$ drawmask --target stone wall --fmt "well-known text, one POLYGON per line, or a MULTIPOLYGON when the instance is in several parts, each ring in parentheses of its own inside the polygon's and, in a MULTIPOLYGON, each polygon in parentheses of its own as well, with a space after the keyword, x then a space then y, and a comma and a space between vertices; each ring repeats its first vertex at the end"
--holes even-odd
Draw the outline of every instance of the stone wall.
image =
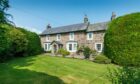
MULTIPOLYGON (((105 31, 101 31, 93 32, 93 40, 87 40, 87 36, 85 31, 81 31, 79 32, 75 32, 74 35, 74 41, 77 41, 79 46, 85 45, 86 46, 90 47, 91 49, 95 49, 95 43, 103 43, 104 41, 104 35, 105 31)), ((63 48, 67 49, 66 48, 66 44, 69 40, 70 42, 69 37, 69 33, 63 33, 62 35, 61 33, 61 38, 60 42, 63 44, 63 48)), ((50 35, 50 40, 48 41, 46 41, 46 36, 40 36, 41 40, 42 48, 44 46, 44 42, 51 42, 55 40, 56 42, 57 40, 56 36, 58 35, 54 34, 52 35, 50 35)))

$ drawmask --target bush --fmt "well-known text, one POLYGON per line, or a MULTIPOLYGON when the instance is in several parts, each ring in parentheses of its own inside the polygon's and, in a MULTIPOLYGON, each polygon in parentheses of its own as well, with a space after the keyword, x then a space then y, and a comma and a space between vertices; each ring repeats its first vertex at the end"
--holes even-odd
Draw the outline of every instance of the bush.
POLYGON ((127 15, 126 15, 118 18, 112 21, 109 25, 109 27, 105 35, 105 47, 104 51, 106 55, 116 63, 120 65, 133 66, 140 66, 140 52, 139 54, 140 50, 140 13, 135 13, 127 15))
POLYGON ((0 24, 0 62, 5 62, 7 60, 11 59, 15 57, 29 56, 33 55, 40 54, 42 49, 41 46, 40 40, 38 35, 32 32, 26 31, 28 30, 16 28, 10 25, 2 24, 0 24))
POLYGON ((98 55, 100 56, 96 56, 94 60, 94 62, 104 64, 110 64, 111 62, 111 60, 105 56, 103 55, 98 55))
POLYGON ((38 35, 36 33, 28 31, 22 28, 16 28, 26 35, 27 41, 28 39, 28 44, 27 48, 26 55, 30 55, 28 56, 32 55, 36 55, 41 53, 42 51, 40 39, 38 35))
POLYGON ((109 72, 108 76, 110 80, 112 83, 113 84, 140 84, 140 69, 138 68, 126 67, 122 67, 124 68, 110 69, 109 68, 109 72))
POLYGON ((3 61, 10 59, 11 58, 13 58, 7 55, 9 51, 11 43, 11 40, 10 42, 8 35, 9 37, 8 32, 10 31, 9 27, 11 26, 5 25, 0 25, 0 62, 5 62, 3 61))
POLYGON ((58 50, 57 54, 59 54, 63 56, 64 57, 70 54, 68 51, 62 48, 58 50))
POLYGON ((85 59, 89 59, 89 58, 91 54, 91 49, 88 47, 84 47, 83 49, 83 53, 85 57, 85 59))
POLYGON ((25 35, 25 34, 14 28, 9 32, 9 38, 11 42, 11 45, 9 51, 9 55, 11 55, 15 57, 20 57, 25 55, 27 50, 28 50, 27 45, 28 47, 28 41, 25 35))

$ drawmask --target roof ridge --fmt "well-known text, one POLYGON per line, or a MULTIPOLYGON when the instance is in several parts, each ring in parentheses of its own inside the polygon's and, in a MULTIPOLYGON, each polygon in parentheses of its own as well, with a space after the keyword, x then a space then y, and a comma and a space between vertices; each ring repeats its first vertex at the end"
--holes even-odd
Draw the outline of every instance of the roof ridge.
POLYGON ((77 23, 77 24, 65 25, 64 26, 52 27, 52 29, 63 27, 71 26, 75 25, 86 24, 84 23, 77 23))

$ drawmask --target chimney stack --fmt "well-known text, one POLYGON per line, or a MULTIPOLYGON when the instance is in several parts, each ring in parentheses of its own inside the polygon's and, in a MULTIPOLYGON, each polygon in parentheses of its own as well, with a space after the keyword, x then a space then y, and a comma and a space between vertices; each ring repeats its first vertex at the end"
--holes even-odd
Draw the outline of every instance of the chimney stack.
POLYGON ((51 27, 49 23, 47 26, 47 29, 50 29, 51 27))
POLYGON ((111 21, 115 19, 116 17, 116 16, 115 12, 112 12, 111 21))
POLYGON ((85 23, 87 23, 85 24, 89 23, 87 15, 85 13, 84 22, 85 23))

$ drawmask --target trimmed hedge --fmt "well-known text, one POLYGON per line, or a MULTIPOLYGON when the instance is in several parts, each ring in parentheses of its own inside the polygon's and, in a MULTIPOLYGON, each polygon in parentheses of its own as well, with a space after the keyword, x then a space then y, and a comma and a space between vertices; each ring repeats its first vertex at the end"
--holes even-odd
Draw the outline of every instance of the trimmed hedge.
POLYGON ((17 57, 29 56, 39 54, 43 51, 42 50, 41 45, 39 37, 36 33, 31 32, 24 29, 18 28, 12 27, 14 26, 4 24, 0 24, 0 62, 5 62, 7 60, 17 57))
POLYGON ((40 46, 41 44, 39 36, 35 33, 33 32, 28 31, 22 28, 16 28, 26 35, 27 41, 28 39, 28 44, 27 48, 26 55, 33 55, 40 54, 42 51, 42 47, 40 46))
POLYGON ((109 25, 109 27, 105 35, 105 53, 108 57, 112 59, 113 61, 114 62, 120 65, 133 66, 140 66, 140 13, 132 13, 134 14, 130 14, 123 16, 119 17, 111 22, 109 25))

